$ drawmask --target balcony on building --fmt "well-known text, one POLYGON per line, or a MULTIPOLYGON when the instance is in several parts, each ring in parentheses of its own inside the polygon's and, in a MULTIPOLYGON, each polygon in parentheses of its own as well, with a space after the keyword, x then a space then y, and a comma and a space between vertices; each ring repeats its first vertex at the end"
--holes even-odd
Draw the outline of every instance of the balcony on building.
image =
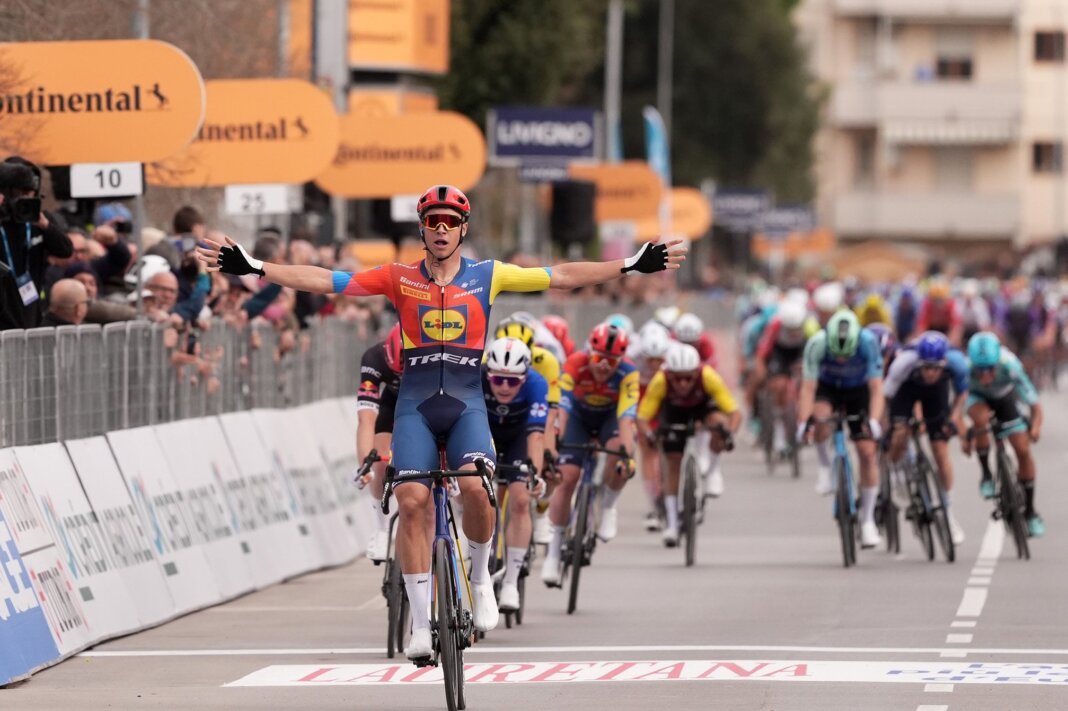
POLYGON ((847 239, 868 239, 879 238, 921 240, 1011 240, 1020 227, 1020 200, 1016 194, 989 194, 970 192, 890 192, 867 190, 855 190, 838 196, 835 200, 834 211, 835 230, 839 237, 847 239))
POLYGON ((901 20, 938 22, 936 23, 992 23, 1001 24, 1014 22, 1020 10, 1021 0, 834 0, 835 11, 841 17, 854 17, 881 16, 901 20))

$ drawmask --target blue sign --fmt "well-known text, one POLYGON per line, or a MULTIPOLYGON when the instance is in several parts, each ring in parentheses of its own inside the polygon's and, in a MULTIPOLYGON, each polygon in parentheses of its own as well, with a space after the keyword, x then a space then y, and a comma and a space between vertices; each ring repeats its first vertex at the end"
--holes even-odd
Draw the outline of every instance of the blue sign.
POLYGON ((498 107, 494 109, 489 138, 491 159, 508 158, 526 158, 595 159, 598 138, 596 115, 592 109, 570 108, 498 107))
POLYGON ((650 105, 643 108, 643 116, 645 127, 647 161, 652 169, 660 176, 662 183, 666 186, 671 186, 671 177, 669 147, 667 132, 662 118, 658 110, 650 105))
POLYGON ((524 161, 519 169, 519 178, 521 182, 534 183, 550 183, 568 181, 569 175, 567 164, 557 161, 552 162, 524 161))
POLYGON ((759 231, 773 239, 784 239, 790 234, 797 232, 809 232, 814 229, 816 223, 814 211, 810 205, 782 205, 765 211, 760 217, 759 231))
POLYGON ((28 571, 21 557, 2 513, 0 511, 0 686, 21 677, 59 658, 60 654, 49 628, 44 612, 40 606, 28 571))
POLYGON ((743 233, 755 231, 760 228, 760 217, 770 207, 771 201, 769 192, 765 190, 728 189, 717 191, 713 197, 713 208, 715 223, 735 232, 743 233))

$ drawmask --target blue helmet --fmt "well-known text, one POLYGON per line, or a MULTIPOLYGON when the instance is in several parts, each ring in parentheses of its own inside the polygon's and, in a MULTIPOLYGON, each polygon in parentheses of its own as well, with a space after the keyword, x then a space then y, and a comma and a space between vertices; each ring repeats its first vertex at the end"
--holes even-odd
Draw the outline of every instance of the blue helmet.
POLYGON ((920 335, 916 344, 916 350, 920 360, 923 364, 945 365, 947 352, 949 348, 949 343, 945 334, 934 331, 927 331, 920 335))
POLYGON ((980 332, 973 335, 969 341, 967 349, 972 368, 993 368, 1000 362, 1001 346, 999 339, 995 334, 988 332, 980 332))

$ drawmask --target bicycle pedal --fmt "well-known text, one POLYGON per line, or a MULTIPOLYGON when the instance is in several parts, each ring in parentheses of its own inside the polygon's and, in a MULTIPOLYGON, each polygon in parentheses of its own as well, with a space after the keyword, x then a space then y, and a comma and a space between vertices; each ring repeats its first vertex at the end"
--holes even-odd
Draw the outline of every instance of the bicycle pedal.
POLYGON ((371 559, 374 566, 377 567, 382 564, 383 561, 374 559, 371 559))
POLYGON ((413 659, 409 659, 415 666, 421 668, 428 667, 437 667, 438 665, 437 660, 429 656, 413 659))

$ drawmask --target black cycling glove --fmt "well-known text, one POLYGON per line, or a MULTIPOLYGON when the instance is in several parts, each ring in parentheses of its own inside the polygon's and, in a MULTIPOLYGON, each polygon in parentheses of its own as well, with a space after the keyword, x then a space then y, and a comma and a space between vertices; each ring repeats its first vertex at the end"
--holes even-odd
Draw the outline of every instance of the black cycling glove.
POLYGON ((252 258, 241 245, 221 247, 219 255, 218 264, 222 273, 240 276, 247 274, 256 274, 264 277, 263 261, 252 258))
POLYGON ((646 242, 635 255, 624 260, 624 266, 620 272, 625 274, 631 271, 637 271, 641 273, 653 273, 665 270, 668 264, 668 249, 666 243, 655 244, 646 242))

